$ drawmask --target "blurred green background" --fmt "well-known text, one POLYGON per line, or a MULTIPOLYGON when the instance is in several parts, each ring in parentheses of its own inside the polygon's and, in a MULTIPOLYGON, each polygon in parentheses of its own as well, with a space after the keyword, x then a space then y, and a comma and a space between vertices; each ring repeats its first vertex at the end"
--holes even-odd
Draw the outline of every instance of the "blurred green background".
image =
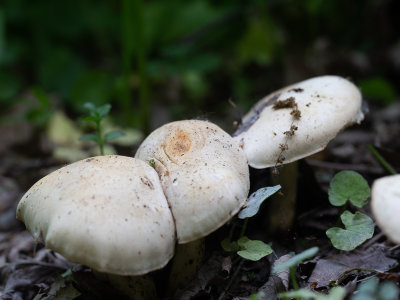
POLYGON ((216 122, 231 133, 231 123, 240 117, 239 111, 245 112, 260 98, 284 85, 318 75, 335 74, 350 78, 360 87, 365 98, 382 107, 396 100, 399 92, 400 54, 400 2, 395 0, 308 0, 230 1, 180 0, 158 1, 125 0, 115 1, 74 0, 64 1, 41 0, 1 0, 0 9, 0 124, 14 122, 18 116, 38 128, 45 126, 55 111, 64 111, 72 120, 84 114, 83 103, 112 104, 113 122, 121 126, 138 128, 144 134, 168 121, 191 118, 209 119, 216 122), (229 99, 236 103, 237 110, 229 103, 229 99))

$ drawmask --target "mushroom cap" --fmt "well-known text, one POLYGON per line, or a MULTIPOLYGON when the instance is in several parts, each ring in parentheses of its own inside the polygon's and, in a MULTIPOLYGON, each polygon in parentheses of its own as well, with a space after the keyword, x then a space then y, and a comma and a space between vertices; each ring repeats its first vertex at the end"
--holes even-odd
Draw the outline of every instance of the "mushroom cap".
POLYGON ((326 146, 343 128, 354 123, 359 123, 364 118, 361 108, 362 99, 358 88, 348 80, 337 76, 322 76, 309 79, 289 86, 279 90, 261 99, 243 119, 242 124, 235 133, 234 139, 240 143, 246 153, 250 166, 257 168, 263 168, 275 166, 281 153, 285 158, 284 163, 289 163, 323 150, 326 146), (292 108, 274 108, 273 105, 276 101, 289 99, 293 97, 298 109, 301 113, 301 117, 297 119, 291 114, 292 108), (285 132, 290 130, 292 125, 298 127, 293 136, 288 137, 285 132), (287 145, 287 149, 282 152, 280 145, 287 145))
POLYGON ((17 211, 17 218, 25 223, 27 229, 35 239, 43 239, 47 247, 63 255, 70 260, 86 265, 102 272, 126 275, 139 275, 163 267, 173 255, 175 242, 175 231, 173 218, 162 190, 157 173, 146 162, 127 157, 114 155, 94 157, 76 162, 53 172, 40 180, 29 189, 18 204, 17 211))
POLYGON ((137 151, 135 157, 144 160, 154 160, 155 168, 159 175, 164 192, 169 203, 175 220, 178 242, 185 243, 198 239, 208 234, 221 226, 240 210, 246 201, 249 189, 249 172, 246 157, 242 150, 232 137, 217 126, 209 122, 196 120, 187 120, 169 123, 157 129, 146 138, 137 151))
POLYGON ((400 211, 400 175, 391 175, 375 180, 372 186, 371 193, 371 208, 376 221, 380 228, 390 240, 400 245, 400 217, 399 219, 400 211))

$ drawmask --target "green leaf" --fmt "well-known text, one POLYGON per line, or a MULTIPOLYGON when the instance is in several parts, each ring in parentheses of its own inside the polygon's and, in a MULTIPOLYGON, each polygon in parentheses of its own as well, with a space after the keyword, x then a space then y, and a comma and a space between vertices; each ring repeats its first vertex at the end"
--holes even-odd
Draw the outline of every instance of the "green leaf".
POLYGON ((106 104, 96 108, 96 112, 98 113, 101 118, 103 118, 108 114, 111 109, 111 105, 110 104, 106 104))
POLYGON ((223 249, 227 252, 235 252, 239 250, 240 248, 237 242, 235 241, 231 242, 227 237, 226 239, 222 240, 221 245, 223 249))
POLYGON ((315 292, 304 288, 299 290, 281 293, 277 296, 280 298, 288 299, 297 298, 307 299, 322 300, 340 300, 344 299, 346 293, 346 289, 342 287, 338 286, 331 289, 329 295, 324 294, 315 292))
POLYGON ((394 300, 398 299, 398 293, 399 291, 396 285, 392 282, 386 281, 388 282, 383 282, 379 285, 379 279, 374 276, 365 281, 358 285, 357 292, 349 299, 354 300, 394 300))
POLYGON ((394 300, 398 299, 398 296, 399 290, 396 284, 390 281, 388 281, 380 284, 380 287, 378 291, 378 295, 379 299, 384 300, 394 300))
POLYGON ((96 107, 93 103, 89 102, 86 102, 84 105, 84 107, 88 110, 90 111, 88 112, 92 112, 96 111, 96 107))
POLYGON ((95 142, 99 144, 100 141, 99 140, 98 136, 95 134, 87 134, 83 135, 79 137, 79 141, 85 141, 90 140, 95 142))
POLYGON ((266 256, 272 253, 273 251, 270 246, 261 241, 257 240, 251 240, 244 236, 238 240, 238 244, 242 250, 238 251, 237 254, 242 257, 249 260, 256 261, 257 261, 266 256))
POLYGON ((248 202, 245 208, 241 210, 238 216, 241 219, 243 219, 251 217, 257 214, 259 210, 260 205, 269 197, 278 191, 281 187, 280 185, 276 185, 276 186, 262 188, 251 194, 248 199, 248 202))
POLYGON ((305 260, 310 258, 314 256, 319 250, 319 248, 318 247, 315 247, 308 249, 290 258, 290 259, 283 263, 278 265, 273 268, 273 273, 277 273, 288 268, 297 266, 299 264, 305 260))
POLYGON ((335 206, 341 206, 345 204, 349 200, 355 207, 361 207, 365 205, 370 195, 370 188, 367 182, 359 173, 352 171, 341 171, 335 175, 330 184, 328 194, 330 203, 335 206))
POLYGON ((353 213, 346 211, 341 214, 341 219, 346 229, 336 227, 328 229, 326 232, 326 234, 331 241, 334 247, 341 250, 350 251, 354 249, 361 244, 366 240, 372 237, 374 232, 374 224, 371 218, 359 212, 353 213))
POLYGON ((387 105, 396 101, 397 96, 396 90, 392 84, 384 78, 378 77, 369 78, 359 82, 358 85, 362 92, 364 98, 368 100, 375 100, 383 104, 387 105))
POLYGON ((122 131, 114 130, 109 132, 104 135, 104 140, 105 142, 119 138, 123 136, 125 136, 125 135, 122 131))

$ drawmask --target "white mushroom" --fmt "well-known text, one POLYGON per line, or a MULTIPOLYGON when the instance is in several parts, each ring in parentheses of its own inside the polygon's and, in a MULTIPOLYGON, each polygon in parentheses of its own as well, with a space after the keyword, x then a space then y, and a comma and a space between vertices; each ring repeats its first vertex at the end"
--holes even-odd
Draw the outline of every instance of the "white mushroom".
POLYGON ((132 158, 120 156, 100 156, 79 161, 53 172, 40 180, 25 193, 17 208, 17 218, 24 222, 29 232, 37 239, 43 239, 47 247, 60 253, 72 261, 87 265, 98 271, 124 275, 139 275, 161 268, 170 260, 174 253, 175 237, 174 221, 161 187, 157 173, 145 162, 132 158))
POLYGON ((398 244, 400 244, 400 217, 399 219, 400 211, 400 175, 391 175, 375 180, 372 186, 371 193, 371 205, 372 211, 377 223, 382 231, 389 239, 398 244))
POLYGON ((140 146, 135 156, 140 159, 154 162, 155 168, 159 175, 164 192, 169 203, 176 223, 178 243, 186 243, 200 238, 215 230, 236 214, 245 203, 249 189, 249 175, 247 161, 243 152, 236 141, 232 137, 217 126, 209 122, 196 120, 187 120, 167 124, 151 133, 140 146))
POLYGON ((242 124, 235 134, 235 139, 243 148, 247 156, 250 166, 257 168, 264 168, 274 166, 280 163, 289 163, 310 155, 324 149, 329 141, 335 137, 343 128, 354 123, 358 123, 364 118, 361 109, 361 95, 356 86, 346 79, 335 76, 323 76, 310 79, 288 86, 273 93, 260 100, 244 118, 242 124), (288 103, 286 107, 278 103, 284 104, 285 99, 288 103))

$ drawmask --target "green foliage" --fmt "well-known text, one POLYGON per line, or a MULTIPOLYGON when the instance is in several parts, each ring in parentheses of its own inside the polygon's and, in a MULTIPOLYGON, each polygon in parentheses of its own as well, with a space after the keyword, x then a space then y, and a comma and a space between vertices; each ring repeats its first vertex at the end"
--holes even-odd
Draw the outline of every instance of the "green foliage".
POLYGON ((347 201, 351 202, 355 206, 360 208, 366 204, 370 195, 370 190, 369 186, 367 182, 359 173, 352 171, 341 171, 335 175, 330 184, 330 187, 328 192, 329 198, 330 203, 335 206, 340 206, 345 205, 347 201))
POLYGON ((106 104, 101 106, 97 106, 92 103, 86 103, 85 108, 89 110, 89 115, 83 118, 84 121, 90 122, 94 122, 96 126, 96 132, 83 135, 78 139, 81 141, 86 141, 88 140, 97 143, 100 149, 100 154, 104 156, 104 143, 119 138, 125 135, 120 131, 110 131, 103 135, 102 132, 101 121, 108 115, 111 108, 111 104, 106 104))
POLYGON ((36 87, 32 89, 32 91, 39 103, 36 107, 28 111, 26 115, 26 118, 35 124, 39 126, 44 126, 49 120, 52 114, 51 105, 51 100, 43 90, 37 87, 36 87))
POLYGON ((304 299, 325 300, 343 300, 345 296, 346 292, 346 289, 342 287, 335 287, 330 290, 330 292, 328 295, 320 293, 315 292, 307 289, 301 289, 294 291, 286 292, 278 294, 280 298, 286 299, 299 298, 304 299))
POLYGON ((388 81, 381 77, 375 77, 369 78, 358 82, 358 86, 360 87, 363 97, 369 100, 374 100, 382 104, 387 105, 392 103, 396 101, 396 91, 394 87, 388 81))
POLYGON ((245 236, 242 236, 239 240, 231 242, 227 239, 224 239, 221 243, 221 245, 225 251, 230 252, 235 252, 243 258, 254 261, 257 261, 273 252, 272 248, 267 244, 261 241, 257 240, 251 240, 245 236))
POLYGON ((372 219, 366 215, 359 212, 353 213, 346 211, 341 215, 341 219, 346 229, 336 227, 328 229, 326 232, 326 234, 330 239, 334 247, 341 250, 350 251, 354 249, 365 241, 373 236, 374 230, 374 223, 372 219))
POLYGON ((398 299, 399 290, 395 283, 387 281, 379 284, 379 279, 376 277, 372 277, 359 285, 356 292, 354 294, 349 300, 394 300, 398 299))
POLYGON ((295 267, 299 264, 303 262, 303 261, 312 257, 319 251, 319 247, 312 247, 290 258, 289 260, 274 267, 272 273, 277 273, 281 271, 286 269, 295 267))
POLYGON ((239 218, 242 219, 252 217, 257 214, 262 203, 268 198, 278 191, 281 187, 280 185, 276 185, 276 186, 260 188, 260 189, 253 193, 249 196, 248 201, 246 207, 242 209, 238 215, 239 218))
MULTIPOLYGON (((354 214, 348 211, 344 211, 340 217, 345 229, 334 227, 327 230, 326 234, 331 241, 334 247, 340 250, 351 251, 373 236, 374 230, 374 224, 371 218, 364 214, 357 212, 354 214)), ((330 203, 335 206, 344 206, 349 202, 353 205, 360 208, 367 204, 370 193, 370 188, 367 182, 359 173, 352 171, 341 171, 335 175, 330 184, 328 193, 330 203)))
POLYGON ((251 240, 244 236, 237 241, 238 245, 242 250, 240 250, 236 253, 240 256, 246 259, 254 261, 257 261, 273 252, 270 246, 261 241, 257 240, 251 240))

